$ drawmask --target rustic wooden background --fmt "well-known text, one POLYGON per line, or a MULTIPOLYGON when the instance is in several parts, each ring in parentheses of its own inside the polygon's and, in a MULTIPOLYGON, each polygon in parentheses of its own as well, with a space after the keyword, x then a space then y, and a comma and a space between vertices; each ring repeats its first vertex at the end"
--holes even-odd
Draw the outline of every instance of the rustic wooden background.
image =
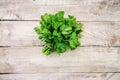
POLYGON ((120 0, 0 0, 0 80, 120 80, 120 0), (40 16, 46 12, 51 13, 55 13, 60 10, 63 10, 68 14, 74 15, 77 19, 79 21, 84 23, 83 33, 82 34, 83 36, 81 40, 81 47, 80 47, 73 51, 68 51, 64 54, 60 56, 56 55, 58 54, 53 54, 47 57, 46 56, 42 54, 41 50, 43 42, 39 41, 36 34, 33 29, 35 26, 39 25, 40 16))

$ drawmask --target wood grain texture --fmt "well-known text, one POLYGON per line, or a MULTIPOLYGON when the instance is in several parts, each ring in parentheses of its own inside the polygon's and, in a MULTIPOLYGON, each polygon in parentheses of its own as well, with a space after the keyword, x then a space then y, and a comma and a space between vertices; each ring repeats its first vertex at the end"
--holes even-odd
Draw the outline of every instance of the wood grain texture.
POLYGON ((120 73, 114 73, 116 74, 112 73, 41 73, 37 74, 10 74, 0 75, 0 80, 119 80, 120 76, 120 73))
POLYGON ((14 3, 22 4, 23 3, 31 5, 31 4, 44 5, 51 5, 49 6, 54 5, 82 5, 80 4, 85 5, 90 5, 92 3, 96 3, 104 1, 105 0, 90 0, 92 1, 84 0, 24 0, 26 1, 22 0, 12 0, 14 1, 8 0, 0 0, 1 4, 1 5, 8 4, 16 4, 14 3), (24 3, 27 2, 29 3, 24 3))
POLYGON ((0 19, 3 20, 39 20, 41 15, 45 13, 55 13, 60 10, 64 10, 66 12, 66 16, 68 14, 74 15, 77 19, 79 21, 120 21, 120 1, 118 0, 49 0, 16 0, 0 0, 0 19))
POLYGON ((120 0, 0 0, 0 80, 119 80, 120 78, 120 0), (76 17, 78 21, 82 21, 84 24, 84 26, 82 34, 81 45, 83 47, 80 47, 73 51, 68 50, 68 51, 60 56, 59 56, 55 53, 51 54, 53 55, 47 56, 43 55, 41 45, 45 44, 44 43, 44 42, 38 40, 38 35, 34 32, 33 28, 39 25, 40 16, 45 13, 55 13, 60 10, 64 10, 66 14, 65 15, 65 16, 69 14, 72 15, 76 17))
POLYGON ((32 73, 49 72, 120 72, 120 47, 82 47, 75 49, 77 50, 71 51, 70 50, 60 56, 55 53, 49 56, 46 56, 42 53, 41 48, 42 47, 10 47, 6 48, 0 48, 0 73, 32 73))
MULTIPOLYGON (((35 33, 34 28, 34 27, 39 25, 39 21, 1 21, 0 24, 0 46, 35 46, 42 45, 45 43, 43 42, 38 40, 38 35, 35 33)), ((81 42, 81 46, 120 46, 120 22, 81 22, 84 23, 83 31, 82 35, 82 39, 80 40, 81 42)))

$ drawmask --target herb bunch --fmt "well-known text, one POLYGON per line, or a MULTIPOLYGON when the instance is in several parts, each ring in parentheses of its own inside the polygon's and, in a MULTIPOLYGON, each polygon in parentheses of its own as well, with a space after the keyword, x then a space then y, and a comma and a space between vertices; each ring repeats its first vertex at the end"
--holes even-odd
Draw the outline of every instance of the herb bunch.
POLYGON ((46 43, 43 48, 42 50, 45 55, 49 55, 53 52, 56 51, 59 55, 65 52, 66 50, 71 49, 71 50, 75 49, 79 46, 80 46, 79 38, 81 38, 81 37, 80 33, 82 32, 82 28, 83 24, 81 23, 79 23, 77 22, 75 17, 70 15, 69 14, 67 18, 64 17, 64 11, 60 11, 55 14, 51 14, 45 13, 45 14, 41 16, 40 26, 34 28, 35 32, 38 34, 40 40, 42 40, 46 42, 46 43))

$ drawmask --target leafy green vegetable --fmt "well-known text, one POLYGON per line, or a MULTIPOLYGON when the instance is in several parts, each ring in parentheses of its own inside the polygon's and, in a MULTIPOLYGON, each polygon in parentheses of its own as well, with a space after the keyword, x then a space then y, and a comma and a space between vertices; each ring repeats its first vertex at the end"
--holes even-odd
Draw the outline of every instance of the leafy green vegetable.
POLYGON ((45 14, 41 16, 40 26, 34 28, 34 29, 39 36, 39 40, 40 39, 46 42, 46 44, 44 46, 43 50, 42 50, 45 55, 49 55, 53 52, 55 51, 60 55, 66 51, 66 50, 71 49, 71 50, 75 49, 79 46, 80 46, 79 38, 81 38, 80 35, 81 31, 82 33, 82 28, 83 24, 81 23, 79 23, 77 22, 75 17, 70 15, 69 14, 67 18, 64 18, 64 11, 59 11, 59 12, 55 14, 51 14, 45 13, 45 14))

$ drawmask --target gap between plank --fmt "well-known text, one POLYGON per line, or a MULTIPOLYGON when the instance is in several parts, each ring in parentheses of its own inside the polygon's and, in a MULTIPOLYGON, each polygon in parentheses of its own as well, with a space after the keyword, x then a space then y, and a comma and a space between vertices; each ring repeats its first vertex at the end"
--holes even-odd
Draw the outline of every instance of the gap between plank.
MULTIPOLYGON (((0 48, 13 48, 26 47, 44 47, 40 45, 36 45, 34 46, 0 46, 0 48)), ((78 46, 81 47, 109 47, 107 48, 114 47, 120 47, 120 46, 105 46, 93 45, 90 45, 86 46, 78 46)))
POLYGON ((9 74, 33 74, 46 73, 115 73, 113 74, 118 73, 120 73, 120 72, 40 72, 38 73, 0 73, 0 75, 9 74))
MULTIPOLYGON (((41 21, 39 20, 20 20, 8 19, 0 19, 0 21, 41 21)), ((120 21, 77 21, 80 22, 120 22, 120 21)))

